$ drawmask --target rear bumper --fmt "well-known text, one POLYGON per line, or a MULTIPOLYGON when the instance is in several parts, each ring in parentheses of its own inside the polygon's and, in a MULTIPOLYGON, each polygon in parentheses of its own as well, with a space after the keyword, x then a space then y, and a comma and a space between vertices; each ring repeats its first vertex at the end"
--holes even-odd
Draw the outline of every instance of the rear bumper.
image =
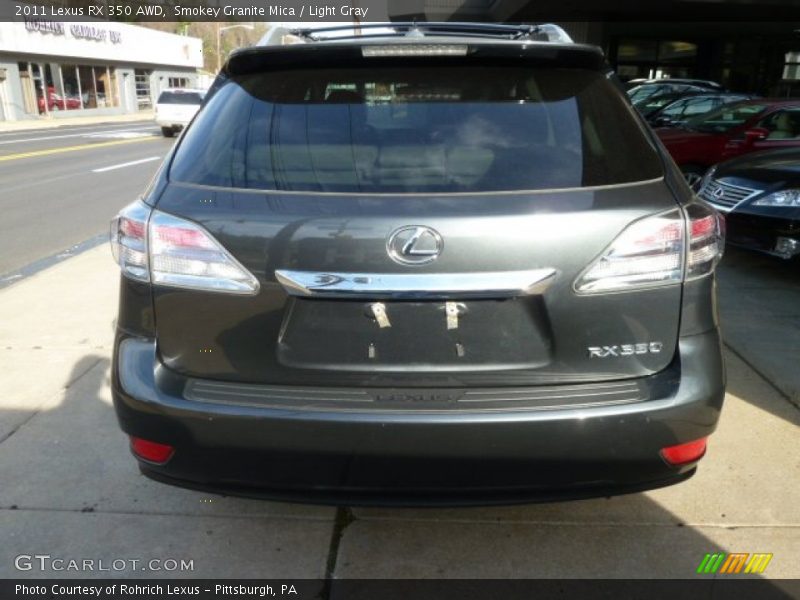
MULTIPOLYGON (((460 504, 531 501, 607 495, 659 487, 680 481, 693 474, 695 464, 671 468, 658 455, 662 448, 707 436, 715 429, 724 396, 724 372, 718 331, 703 334, 681 338, 678 358, 667 372, 636 382, 651 397, 605 402, 594 396, 562 405, 537 399, 522 405, 499 400, 497 408, 425 410, 425 398, 412 407, 381 409, 370 403, 352 406, 346 401, 323 407, 317 395, 333 394, 331 389, 311 391, 287 399, 238 386, 235 400, 194 393, 197 384, 168 370, 159 363, 153 341, 119 336, 112 373, 114 402, 122 429, 128 434, 175 446, 175 456, 164 466, 139 462, 144 474, 169 483, 242 495, 324 503, 403 504, 460 504)), ((357 390, 341 390, 343 396, 352 396, 357 390)), ((502 389, 494 389, 491 397, 502 396, 502 389)))
POLYGON ((188 123, 187 121, 183 121, 178 119, 174 119, 156 118, 155 121, 157 126, 176 129, 177 130, 183 129, 188 123))

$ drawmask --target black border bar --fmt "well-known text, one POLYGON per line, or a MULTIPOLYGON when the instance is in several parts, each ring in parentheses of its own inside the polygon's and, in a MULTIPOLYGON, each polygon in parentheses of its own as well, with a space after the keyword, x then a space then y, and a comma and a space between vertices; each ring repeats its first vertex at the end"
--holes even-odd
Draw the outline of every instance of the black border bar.
POLYGON ((800 0, 182 0, 0 0, 0 21, 21 21, 25 19, 37 19, 70 22, 90 20, 136 22, 212 21, 282 22, 302 24, 351 21, 356 18, 362 23, 394 21, 531 22, 572 21, 656 21, 735 22, 800 21, 800 0), (192 12, 178 14, 178 6, 192 12), (238 14, 237 10, 247 10, 248 14, 238 14))
POLYGON ((298 600, 512 600, 587 599, 617 600, 624 599, 660 600, 736 600, 740 599, 787 600, 800 597, 800 580, 770 580, 732 575, 727 577, 700 577, 680 580, 634 579, 580 579, 568 580, 546 579, 497 580, 487 579, 400 580, 346 579, 319 580, 307 579, 243 580, 181 579, 177 580, 151 579, 0 579, 0 597, 4 600, 84 600, 91 598, 106 600, 253 600, 265 598, 278 598, 298 600))

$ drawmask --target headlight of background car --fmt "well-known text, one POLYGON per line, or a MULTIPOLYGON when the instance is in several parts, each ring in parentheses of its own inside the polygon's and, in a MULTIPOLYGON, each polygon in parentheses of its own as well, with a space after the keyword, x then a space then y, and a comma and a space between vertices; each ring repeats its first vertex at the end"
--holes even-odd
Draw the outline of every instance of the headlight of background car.
POLYGON ((794 208, 800 208, 800 189, 790 189, 773 193, 762 198, 753 203, 754 206, 789 207, 794 208))

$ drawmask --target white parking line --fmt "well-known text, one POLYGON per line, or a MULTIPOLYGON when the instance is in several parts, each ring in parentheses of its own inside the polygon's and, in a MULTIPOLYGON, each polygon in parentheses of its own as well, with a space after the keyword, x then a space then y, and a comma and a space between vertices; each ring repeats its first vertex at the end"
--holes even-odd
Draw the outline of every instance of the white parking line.
POLYGON ((91 170, 95 173, 100 173, 113 170, 144 163, 150 162, 161 159, 161 156, 154 156, 138 160, 100 168, 91 170))
POLYGON ((81 131, 99 131, 105 129, 111 129, 124 127, 131 128, 143 126, 154 125, 152 120, 145 119, 136 121, 114 123, 94 124, 89 124, 70 126, 59 126, 51 128, 40 128, 13 130, 4 130, 0 129, 0 137, 5 138, 11 136, 25 135, 26 134, 31 135, 53 133, 57 134, 81 131))
POLYGON ((88 134, 86 137, 94 139, 129 139, 145 137, 151 137, 155 136, 155 132, 137 131, 127 131, 123 132, 118 132, 96 133, 88 134))
POLYGON ((0 145, 16 144, 30 142, 43 141, 66 138, 102 136, 108 134, 125 133, 151 130, 155 131, 154 127, 150 126, 145 128, 112 130, 90 131, 79 133, 63 135, 48 136, 44 136, 32 138, 19 139, 0 141, 0 145))

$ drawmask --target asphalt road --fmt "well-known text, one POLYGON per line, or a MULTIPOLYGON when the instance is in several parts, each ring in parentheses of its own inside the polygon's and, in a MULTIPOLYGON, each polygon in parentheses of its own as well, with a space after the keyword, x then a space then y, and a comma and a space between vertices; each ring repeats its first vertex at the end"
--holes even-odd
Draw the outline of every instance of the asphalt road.
POLYGON ((107 231, 109 221, 119 209, 135 199, 145 187, 174 142, 161 136, 160 131, 153 122, 144 121, 115 124, 65 127, 54 130, 23 131, 0 134, 0 261, 0 278, 39 260, 55 255, 107 231))

